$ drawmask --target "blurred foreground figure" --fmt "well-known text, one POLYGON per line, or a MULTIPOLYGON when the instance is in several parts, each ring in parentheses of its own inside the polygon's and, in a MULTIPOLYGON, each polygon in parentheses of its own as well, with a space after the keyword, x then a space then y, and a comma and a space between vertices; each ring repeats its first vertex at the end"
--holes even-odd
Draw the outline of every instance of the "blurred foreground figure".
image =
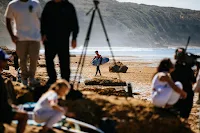
POLYGON ((44 8, 41 19, 41 30, 42 38, 45 49, 45 54, 47 70, 49 78, 47 85, 50 85, 56 81, 57 77, 56 70, 55 72, 54 59, 57 54, 59 58, 59 60, 61 73, 61 77, 69 82, 70 78, 70 67, 69 38, 72 33, 72 37, 71 44, 72 48, 76 48, 77 42, 76 44, 76 40, 79 30, 78 22, 76 12, 74 7, 71 3, 66 0, 52 0, 47 3, 44 8))
POLYGON ((37 63, 39 56, 40 43, 41 39, 40 28, 40 21, 41 9, 39 1, 35 0, 12 0, 8 5, 5 13, 6 21, 7 28, 13 42, 16 46, 16 51, 18 56, 20 60, 20 67, 22 72, 21 77, 22 75, 22 82, 24 85, 28 85, 28 79, 29 81, 29 85, 31 86, 39 83, 35 80, 35 75, 37 64, 37 63), (27 62, 28 54, 30 59, 30 65, 28 69, 27 67, 27 62), (12 26, 12 21, 14 21, 16 26, 17 27, 13 27, 17 29, 13 30, 12 26), (12 32, 16 30, 16 33, 12 32))
MULTIPOLYGON (((28 119, 28 116, 26 112, 20 111, 18 109, 15 105, 10 105, 8 102, 8 94, 7 90, 5 86, 4 80, 0 74, 0 119, 0 123, 6 123, 10 124, 12 120, 18 120, 17 130, 16 133, 23 133, 25 131, 26 123, 28 119)), ((0 50, 0 73, 1 73, 6 66, 7 65, 7 61, 10 57, 1 49, 0 50)))
POLYGON ((180 116, 186 120, 187 120, 190 114, 191 110, 193 106, 193 101, 194 93, 192 87, 192 86, 196 81, 196 79, 194 75, 194 71, 192 70, 191 65, 187 64, 186 59, 185 61, 186 57, 185 49, 183 48, 178 48, 175 52, 175 58, 176 60, 175 69, 171 74, 171 76, 174 82, 179 81, 181 82, 183 86, 183 90, 187 93, 187 98, 185 99, 180 99, 176 105, 175 106, 180 112, 180 116))

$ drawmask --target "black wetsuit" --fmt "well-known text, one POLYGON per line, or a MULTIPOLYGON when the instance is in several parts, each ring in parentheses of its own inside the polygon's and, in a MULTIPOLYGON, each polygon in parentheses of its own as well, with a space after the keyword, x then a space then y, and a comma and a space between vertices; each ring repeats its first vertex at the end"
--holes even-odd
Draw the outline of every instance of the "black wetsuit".
POLYGON ((193 101, 194 93, 192 89, 192 84, 196 82, 196 79, 194 75, 194 71, 191 68, 191 67, 183 65, 177 63, 175 66, 175 71, 171 73, 172 79, 175 81, 173 82, 180 81, 183 85, 183 89, 187 94, 187 98, 185 99, 180 99, 175 106, 180 112, 180 116, 183 118, 188 118, 190 114, 193 104, 193 101))
POLYGON ((99 57, 97 56, 94 57, 94 59, 97 58, 99 59, 100 57, 100 64, 98 66, 97 64, 96 71, 95 77, 98 73, 98 71, 101 77, 100 65, 102 61, 102 58, 100 54, 99 57))
POLYGON ((62 0, 64 1, 57 3, 53 1, 49 1, 45 6, 42 14, 41 21, 41 33, 42 35, 46 35, 47 39, 44 43, 45 49, 45 54, 47 69, 48 75, 50 79, 49 78, 49 83, 52 83, 56 81, 57 77, 56 72, 54 67, 54 63, 53 61, 56 55, 58 55, 60 63, 61 77, 66 80, 69 81, 70 75, 70 65, 69 44, 69 38, 71 34, 73 35, 71 39, 76 40, 79 29, 77 17, 75 9, 73 5, 66 0, 62 0))

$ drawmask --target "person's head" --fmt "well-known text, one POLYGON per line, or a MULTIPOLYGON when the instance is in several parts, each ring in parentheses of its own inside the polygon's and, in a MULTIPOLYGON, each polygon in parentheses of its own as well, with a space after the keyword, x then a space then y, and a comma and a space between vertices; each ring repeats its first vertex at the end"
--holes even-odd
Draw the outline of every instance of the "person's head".
POLYGON ((174 66, 170 59, 168 58, 166 58, 162 60, 161 61, 157 69, 157 72, 172 72, 174 70, 174 66))
POLYGON ((98 51, 95 51, 95 54, 98 55, 99 54, 98 51))
POLYGON ((54 84, 51 85, 50 90, 54 90, 60 97, 62 97, 69 93, 71 87, 68 81, 67 81, 63 79, 61 79, 57 80, 54 84))
POLYGON ((0 71, 4 71, 2 70, 5 69, 7 65, 7 62, 10 58, 10 56, 5 53, 1 48, 0 51, 0 71))
POLYGON ((177 48, 175 51, 174 59, 176 59, 178 61, 184 61, 185 57, 185 49, 183 48, 177 48))

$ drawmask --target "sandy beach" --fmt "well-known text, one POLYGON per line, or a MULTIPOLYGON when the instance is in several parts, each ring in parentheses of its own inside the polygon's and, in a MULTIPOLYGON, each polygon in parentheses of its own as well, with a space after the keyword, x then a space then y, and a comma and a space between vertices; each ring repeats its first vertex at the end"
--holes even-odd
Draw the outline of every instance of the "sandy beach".
MULTIPOLYGON (((151 80, 156 70, 155 65, 156 67, 159 61, 158 60, 150 61, 142 61, 135 60, 128 61, 118 60, 116 61, 121 61, 123 64, 128 66, 128 70, 127 73, 120 73, 120 77, 123 81, 130 82, 132 83, 133 91, 134 92, 140 95, 134 95, 134 99, 138 99, 149 103, 151 99, 151 80)), ((199 133, 200 129, 199 127, 200 123, 199 116, 200 106, 195 103, 197 100, 197 94, 195 94, 194 103, 194 105, 189 119, 189 123, 191 128, 195 133, 199 133)), ((96 67, 91 65, 91 61, 93 57, 89 56, 87 56, 85 62, 83 70, 82 77, 83 81, 86 79, 91 79, 95 76, 96 67)), ((38 67, 36 77, 42 81, 46 81, 48 77, 46 71, 44 59, 43 55, 42 54, 38 64, 40 64, 38 67)), ((105 64, 100 67, 102 75, 102 76, 106 77, 119 78, 117 73, 110 73, 109 70, 109 66, 113 61, 111 60, 110 62, 105 64)), ((79 60, 79 56, 75 57, 71 57, 71 70, 73 76, 75 72, 78 65, 79 60)), ((79 89, 81 90, 85 88, 97 88, 106 89, 106 87, 96 86, 85 86, 83 82, 82 81, 79 89)), ((34 133, 37 128, 35 127, 28 126, 26 133, 27 132, 31 131, 33 133, 34 133)), ((14 127, 6 125, 6 127, 8 131, 5 133, 9 133, 14 131, 14 127)), ((16 73, 12 67, 11 67, 10 71, 12 74, 16 74, 16 73)), ((57 59, 55 61, 56 63, 58 73, 59 72, 57 59)), ((124 88, 117 88, 120 89, 126 89, 124 88)), ((120 59, 122 59, 127 57, 123 57, 120 59)), ((57 130, 57 132, 61 132, 59 131, 57 130)))

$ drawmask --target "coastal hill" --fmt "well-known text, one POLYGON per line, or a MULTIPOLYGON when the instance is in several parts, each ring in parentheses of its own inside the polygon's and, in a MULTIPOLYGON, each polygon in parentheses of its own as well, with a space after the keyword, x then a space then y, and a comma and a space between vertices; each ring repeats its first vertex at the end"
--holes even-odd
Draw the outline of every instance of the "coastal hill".
MULTIPOLYGON (((114 0, 100 0, 99 8, 100 8, 103 17, 110 41, 112 46, 118 47, 122 46, 133 47, 164 47, 183 46, 186 44, 188 36, 191 36, 191 46, 198 46, 200 43, 200 11, 168 7, 162 7, 131 3, 121 3, 114 0)), ((79 19, 80 29, 79 40, 79 45, 83 45, 90 20, 91 14, 88 16, 85 15, 94 5, 92 0, 69 0, 74 4, 76 8, 79 19)), ((107 46, 106 40, 99 19, 98 14, 96 14, 89 46, 107 46)), ((6 45, 10 44, 10 39, 6 30, 3 16, 4 12, 9 0, 0 0, 0 45, 6 45)), ((40 0, 43 7, 46 1, 47 0, 40 0)))

